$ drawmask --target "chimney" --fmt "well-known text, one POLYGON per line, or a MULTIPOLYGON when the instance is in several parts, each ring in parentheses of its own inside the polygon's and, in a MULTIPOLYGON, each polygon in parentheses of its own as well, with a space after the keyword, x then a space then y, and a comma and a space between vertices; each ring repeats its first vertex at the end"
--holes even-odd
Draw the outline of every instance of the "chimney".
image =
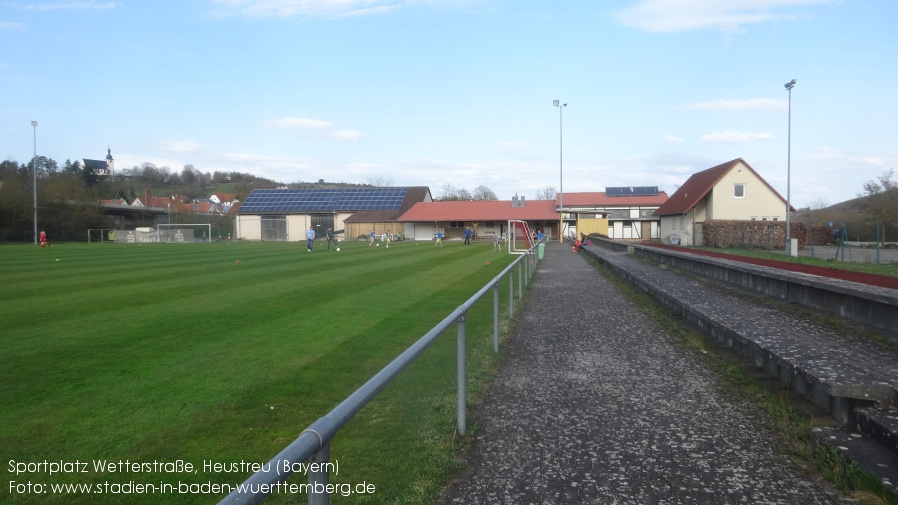
POLYGON ((513 196, 511 201, 512 207, 518 207, 518 196, 516 195, 514 196, 513 196))
POLYGON ((522 207, 526 206, 525 205, 525 196, 520 196, 519 202, 519 206, 522 207))
POLYGON ((145 198, 144 205, 146 206, 150 206, 151 192, 150 190, 147 190, 145 194, 145 198))

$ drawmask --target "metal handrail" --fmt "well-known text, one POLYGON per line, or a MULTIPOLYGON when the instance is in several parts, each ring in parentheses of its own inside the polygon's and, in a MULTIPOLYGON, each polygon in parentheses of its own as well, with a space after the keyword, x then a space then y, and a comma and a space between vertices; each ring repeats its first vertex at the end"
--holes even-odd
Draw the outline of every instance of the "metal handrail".
MULTIPOLYGON (((327 463, 330 455, 330 441, 343 426, 434 342, 455 322, 458 326, 457 378, 458 382, 458 432, 463 435, 466 429, 465 410, 465 323, 467 311, 488 292, 492 289, 494 294, 494 351, 498 353, 499 331, 499 281, 508 274, 509 280, 509 317, 513 317, 514 293, 514 268, 518 266, 518 300, 523 297, 522 284, 531 278, 535 270, 536 244, 510 264, 482 288, 328 413, 311 424, 291 443, 260 469, 220 501, 218 505, 245 504, 259 504, 273 492, 280 490, 280 484, 292 474, 295 463, 308 461, 318 463, 307 468, 308 483, 312 489, 326 489, 328 480, 327 463)), ((329 495, 325 493, 308 492, 309 505, 325 505, 329 503, 329 495)))

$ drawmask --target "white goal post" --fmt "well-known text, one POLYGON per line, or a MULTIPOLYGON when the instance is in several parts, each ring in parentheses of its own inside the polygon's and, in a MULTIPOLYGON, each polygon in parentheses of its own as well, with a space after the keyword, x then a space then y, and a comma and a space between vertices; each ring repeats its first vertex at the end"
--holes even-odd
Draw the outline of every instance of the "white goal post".
POLYGON ((159 242, 185 243, 192 242, 211 242, 211 224, 207 223, 182 223, 178 224, 157 224, 159 232, 158 236, 159 242), (192 236, 188 233, 192 231, 192 236), (174 232, 169 231, 174 229, 174 232))

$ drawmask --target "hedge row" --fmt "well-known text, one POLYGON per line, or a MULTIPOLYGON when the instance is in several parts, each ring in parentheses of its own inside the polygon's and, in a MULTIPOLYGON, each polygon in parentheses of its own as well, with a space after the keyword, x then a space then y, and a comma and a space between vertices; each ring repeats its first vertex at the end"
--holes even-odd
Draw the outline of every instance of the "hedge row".
MULTIPOLYGON (((702 245, 706 247, 725 248, 762 249, 784 249, 786 244, 786 221, 705 220, 702 224, 702 245)), ((827 225, 816 225, 810 228, 807 222, 799 221, 792 221, 790 233, 792 239, 797 239, 799 249, 806 248, 810 243, 812 235, 815 245, 833 244, 835 240, 833 230, 827 225)))

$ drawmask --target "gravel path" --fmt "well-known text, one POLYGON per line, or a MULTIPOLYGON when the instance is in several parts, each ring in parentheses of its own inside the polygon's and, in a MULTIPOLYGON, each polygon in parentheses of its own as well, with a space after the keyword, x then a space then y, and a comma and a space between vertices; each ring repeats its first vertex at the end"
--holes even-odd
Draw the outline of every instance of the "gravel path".
POLYGON ((733 397, 691 351, 680 348, 673 338, 646 318, 582 257, 560 244, 550 244, 507 344, 501 368, 477 415, 479 427, 466 472, 443 493, 440 504, 736 504, 825 504, 846 502, 830 485, 811 479, 780 453, 759 409, 733 397))

